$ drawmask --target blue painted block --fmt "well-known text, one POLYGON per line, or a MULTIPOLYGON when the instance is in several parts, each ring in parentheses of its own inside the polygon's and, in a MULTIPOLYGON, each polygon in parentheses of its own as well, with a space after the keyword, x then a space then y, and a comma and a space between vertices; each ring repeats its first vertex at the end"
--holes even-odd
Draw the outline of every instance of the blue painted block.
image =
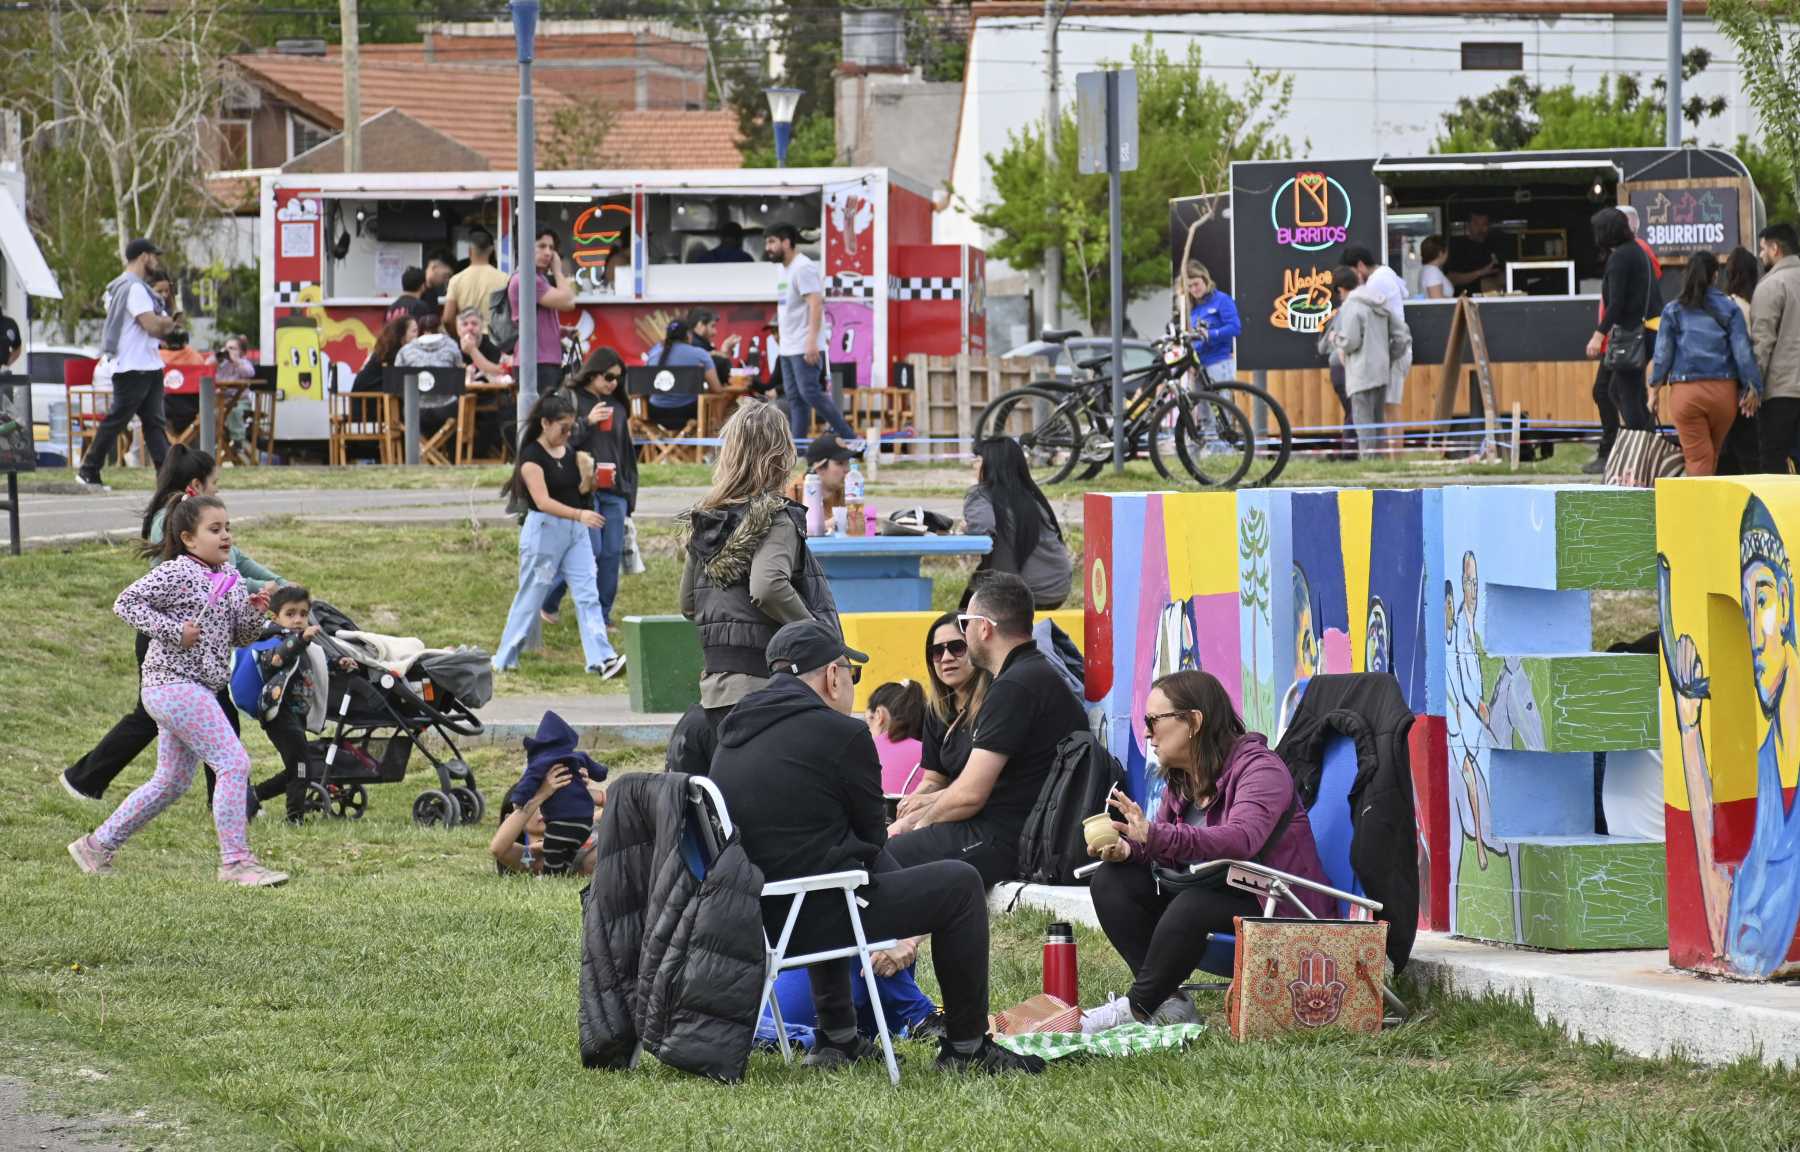
POLYGON ((1487 766, 1493 835, 1505 839, 1550 836, 1592 835, 1594 826, 1592 753, 1553 753, 1490 749, 1487 766))
POLYGON ((832 592, 840 613, 928 611, 932 608, 933 584, 929 578, 916 576, 867 579, 831 579, 832 592))

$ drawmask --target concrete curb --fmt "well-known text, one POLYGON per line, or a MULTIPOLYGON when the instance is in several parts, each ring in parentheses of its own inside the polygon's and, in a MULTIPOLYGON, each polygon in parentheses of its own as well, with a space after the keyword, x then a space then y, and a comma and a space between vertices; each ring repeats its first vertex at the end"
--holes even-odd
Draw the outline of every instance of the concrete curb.
MULTIPOLYGON (((581 746, 590 748, 604 741, 666 746, 672 738, 675 721, 649 717, 640 720, 595 723, 570 721, 570 726, 579 734, 581 746)), ((474 746, 515 743, 537 732, 537 722, 502 722, 484 723, 482 735, 468 740, 474 746)))
MULTIPOLYGON (((1665 951, 1550 953, 1491 946, 1432 932, 1419 933, 1406 973, 1469 996, 1493 995, 1529 1005, 1536 1017, 1579 1042, 1611 1044, 1633 1055, 1654 1058, 1678 1056, 1713 1066, 1751 1057, 1765 1063, 1800 1067, 1800 987, 1792 984, 1750 984, 1710 979, 1669 968, 1665 951)), ((1070 921, 1099 928, 1088 889, 1006 883, 989 890, 990 909, 999 914, 1017 905, 1045 910, 1070 921)))

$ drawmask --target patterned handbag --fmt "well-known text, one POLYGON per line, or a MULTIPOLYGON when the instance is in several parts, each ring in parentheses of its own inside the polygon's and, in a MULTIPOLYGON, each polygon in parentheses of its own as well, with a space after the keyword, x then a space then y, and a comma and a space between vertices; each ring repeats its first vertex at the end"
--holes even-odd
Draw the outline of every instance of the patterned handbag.
POLYGON ((1607 485, 1640 488, 1652 488, 1658 478, 1681 476, 1685 474, 1685 462, 1680 447, 1658 430, 1621 429, 1605 464, 1604 480, 1607 485))
POLYGON ((1237 917, 1234 973, 1226 1004, 1231 1035, 1240 1040, 1294 1031, 1334 1028, 1363 1033, 1378 1033, 1383 1017, 1382 978, 1388 926, 1385 921, 1319 920, 1237 917))

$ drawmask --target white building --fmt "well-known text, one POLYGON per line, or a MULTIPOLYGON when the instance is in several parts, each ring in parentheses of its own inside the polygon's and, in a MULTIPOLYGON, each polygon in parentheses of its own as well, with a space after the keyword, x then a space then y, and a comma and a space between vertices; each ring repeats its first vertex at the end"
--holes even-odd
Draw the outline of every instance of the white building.
MULTIPOLYGON (((1205 74, 1230 85, 1256 68, 1293 77, 1292 101, 1280 128, 1298 157, 1325 159, 1426 153, 1458 98, 1481 96, 1520 74, 1545 87, 1572 81, 1585 92, 1610 74, 1630 73, 1648 83, 1664 73, 1666 52, 1664 0, 1142 0, 1136 3, 1084 3, 1074 4, 1059 26, 1060 91, 1065 107, 1073 100, 1075 74, 1126 61, 1147 36, 1172 60, 1184 58, 1190 42, 1202 45, 1205 74)), ((976 2, 952 173, 955 201, 936 219, 935 240, 987 245, 967 208, 994 198, 987 156, 1003 151, 1012 135, 1041 123, 1044 111, 1045 31, 1042 2, 976 2)), ((1698 132, 1702 144, 1730 146, 1739 134, 1758 135, 1731 46, 1704 15, 1704 4, 1689 2, 1684 20, 1684 45, 1706 47, 1714 55, 1708 70, 1684 87, 1684 95, 1726 96, 1729 110, 1698 132)), ((990 294, 1024 290, 1021 282, 990 261, 990 294)))

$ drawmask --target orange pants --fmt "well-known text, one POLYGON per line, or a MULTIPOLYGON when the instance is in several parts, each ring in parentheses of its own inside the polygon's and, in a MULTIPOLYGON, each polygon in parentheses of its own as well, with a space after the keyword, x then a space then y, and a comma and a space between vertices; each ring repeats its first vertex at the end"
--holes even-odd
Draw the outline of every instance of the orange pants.
POLYGON ((1732 380, 1679 381, 1671 386, 1670 410, 1683 454, 1687 477, 1715 475, 1719 454, 1738 412, 1738 384, 1732 380))

